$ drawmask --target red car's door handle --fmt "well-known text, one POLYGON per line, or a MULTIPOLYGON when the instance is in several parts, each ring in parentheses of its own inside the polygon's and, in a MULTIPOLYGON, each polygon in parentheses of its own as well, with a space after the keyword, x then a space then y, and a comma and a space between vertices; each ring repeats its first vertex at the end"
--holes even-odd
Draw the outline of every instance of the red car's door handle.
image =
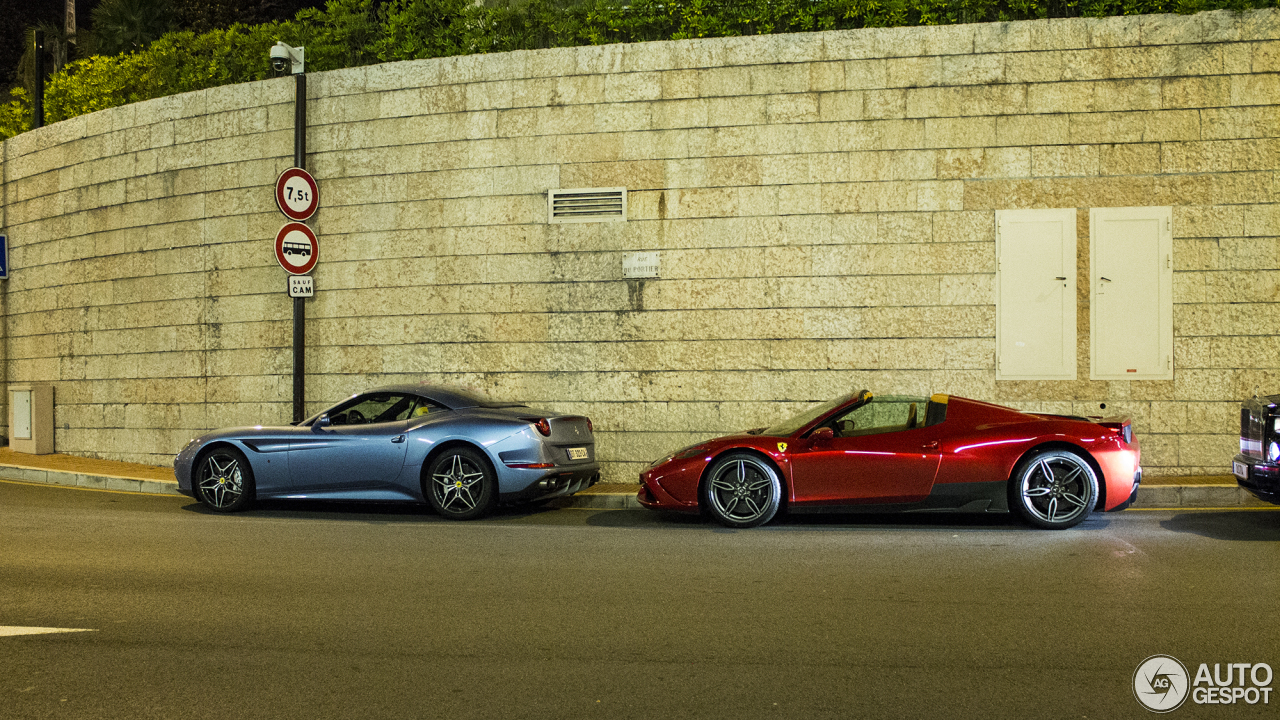
POLYGON ((938 449, 940 445, 940 441, 934 440, 926 443, 923 447, 926 449, 938 449))

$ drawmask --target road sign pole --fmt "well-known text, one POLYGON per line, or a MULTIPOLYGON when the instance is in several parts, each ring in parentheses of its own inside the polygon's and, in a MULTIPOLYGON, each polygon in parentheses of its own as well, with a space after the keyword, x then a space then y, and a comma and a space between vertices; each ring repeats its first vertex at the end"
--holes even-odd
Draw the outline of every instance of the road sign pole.
POLYGON ((34 33, 35 90, 33 98, 32 129, 44 127, 44 75, 45 71, 44 62, 44 31, 36 29, 34 33))
MULTIPOLYGON (((303 297, 294 297, 293 302, 293 422, 299 422, 305 418, 305 301, 303 297)), ((295 144, 294 167, 305 168, 306 150, 306 77, 304 73, 294 75, 296 84, 295 105, 295 144)))

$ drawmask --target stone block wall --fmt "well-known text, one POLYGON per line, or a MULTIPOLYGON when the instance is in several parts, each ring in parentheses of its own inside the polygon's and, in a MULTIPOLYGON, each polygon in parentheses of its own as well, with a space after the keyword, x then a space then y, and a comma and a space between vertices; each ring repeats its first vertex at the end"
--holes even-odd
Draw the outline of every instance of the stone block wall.
MULTIPOLYGON (((307 302, 307 405, 313 411, 357 390, 389 382, 425 380, 457 384, 594 419, 607 481, 627 482, 661 453, 702 438, 770 423, 811 403, 860 387, 897 395, 947 392, 1039 411, 1134 415, 1149 474, 1226 473, 1236 444, 1238 402, 1255 388, 1280 392, 1280 231, 1280 13, 1269 10, 870 30, 573 48, 389 64, 309 75, 309 167, 321 185, 321 209, 310 223, 321 239, 315 298, 307 302), (1167 204, 1174 207, 1175 380, 1089 381, 1088 208, 1167 204), (995 381, 994 212, 1002 208, 1078 208, 1079 380, 1067 382, 995 381), (627 223, 548 224, 547 189, 618 186, 629 188, 627 223), (661 253, 660 279, 624 280, 622 255, 652 249, 661 253)), ((58 452, 165 465, 188 438, 212 427, 288 421, 291 407, 291 304, 271 244, 284 219, 271 197, 274 179, 292 163, 293 80, 285 78, 164 98, 65 121, 3 143, 3 210, 14 270, 4 289, 4 381, 56 383, 58 452)))

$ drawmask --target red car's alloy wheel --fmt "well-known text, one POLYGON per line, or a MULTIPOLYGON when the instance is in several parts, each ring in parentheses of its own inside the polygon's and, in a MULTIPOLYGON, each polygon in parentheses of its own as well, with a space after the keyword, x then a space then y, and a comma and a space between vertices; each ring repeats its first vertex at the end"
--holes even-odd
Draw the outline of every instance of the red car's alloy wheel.
POLYGON ((1037 454, 1023 461, 1015 473, 1018 509, 1025 519, 1036 526, 1052 529, 1069 528, 1083 521, 1091 512, 1098 498, 1098 481, 1092 468, 1086 460, 1071 451, 1057 450, 1037 454))
POLYGON ((756 455, 747 453, 734 453, 719 459, 708 472, 705 488, 706 507, 713 518, 726 526, 744 528, 757 526, 768 522, 778 511, 781 500, 781 483, 777 473, 768 462, 756 455))

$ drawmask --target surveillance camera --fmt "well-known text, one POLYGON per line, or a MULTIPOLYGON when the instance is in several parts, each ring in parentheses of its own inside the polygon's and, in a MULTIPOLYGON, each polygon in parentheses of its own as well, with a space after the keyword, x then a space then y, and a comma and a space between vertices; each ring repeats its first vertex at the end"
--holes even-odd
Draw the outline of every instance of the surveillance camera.
POLYGON ((276 74, 284 74, 290 71, 296 74, 304 72, 304 47, 292 47, 283 42, 278 42, 270 48, 271 67, 276 74))
POLYGON ((291 64, 288 48, 281 43, 278 43, 270 48, 270 52, 271 64, 274 71, 278 73, 283 73, 287 71, 291 64))

